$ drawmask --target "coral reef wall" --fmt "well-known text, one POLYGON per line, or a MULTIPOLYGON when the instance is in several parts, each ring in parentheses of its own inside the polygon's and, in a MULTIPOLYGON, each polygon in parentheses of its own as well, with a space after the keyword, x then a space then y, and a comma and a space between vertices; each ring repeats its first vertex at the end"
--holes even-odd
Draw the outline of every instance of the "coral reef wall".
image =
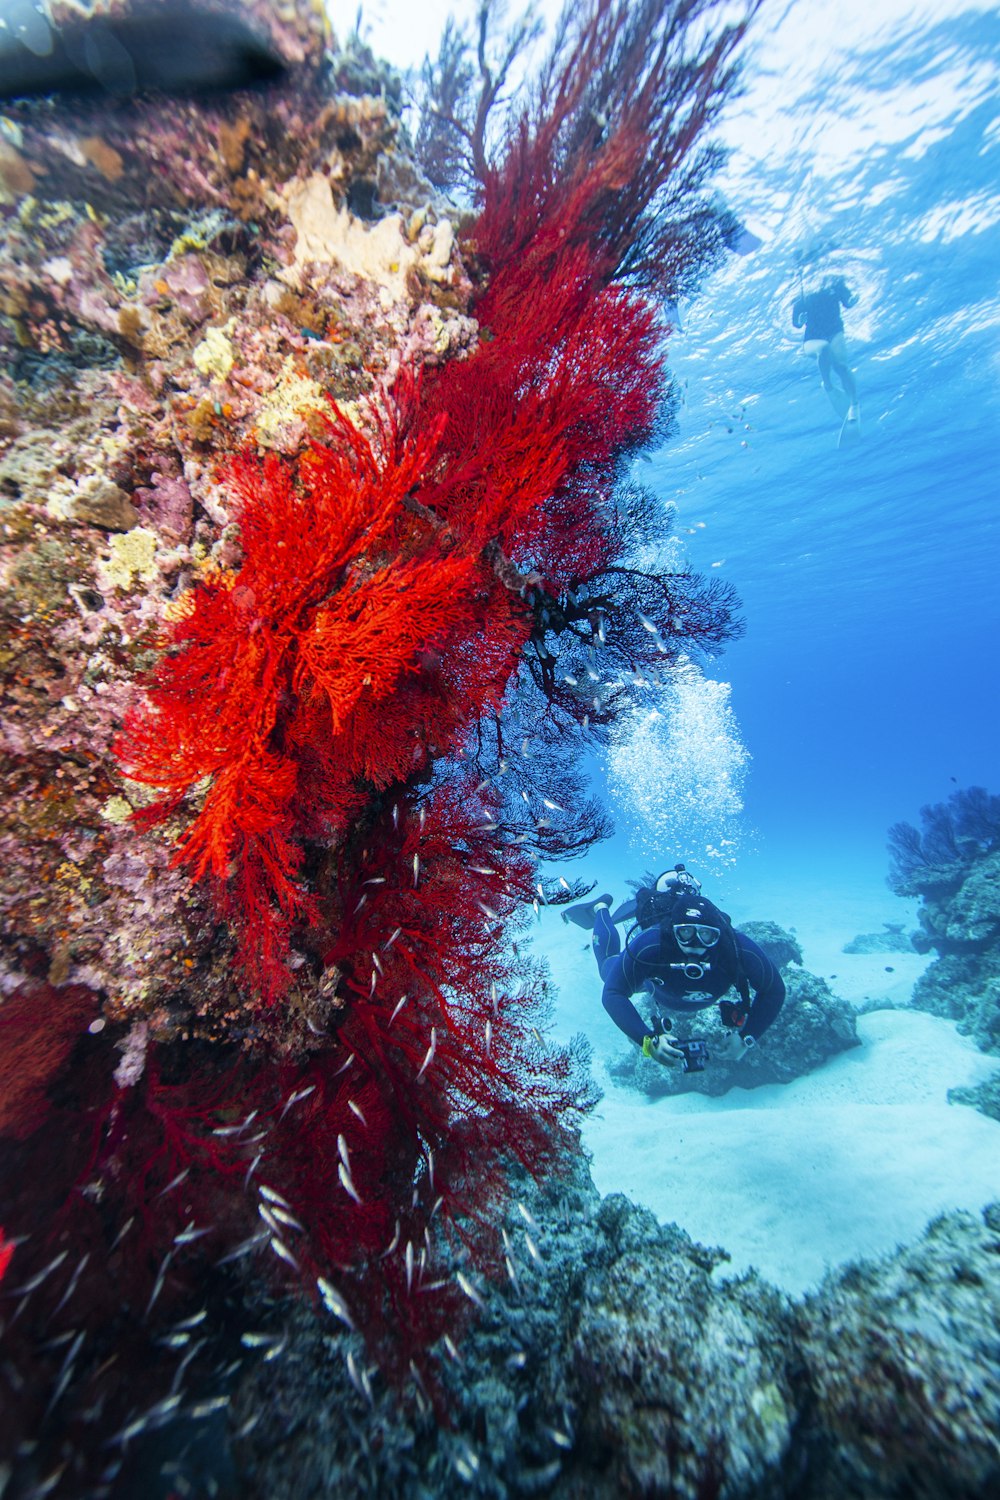
MULTIPOLYGON (((241 555, 237 488, 224 477, 228 454, 295 454, 310 431, 323 432, 330 393, 350 405, 401 367, 435 361, 472 341, 475 326, 463 311, 471 290, 454 251, 452 224, 403 203, 372 226, 354 218, 342 202, 347 184, 373 174, 399 129, 381 99, 332 94, 320 68, 323 34, 300 18, 275 32, 294 71, 295 86, 220 97, 100 102, 73 112, 41 106, 12 111, 4 174, 7 192, 2 270, 4 362, 4 748, 18 808, 10 808, 7 914, 24 963, 31 945, 44 952, 53 982, 80 982, 110 997, 109 1019, 153 1012, 179 990, 215 939, 188 879, 171 867, 168 843, 136 839, 130 817, 143 792, 121 782, 112 751, 139 673, 154 660, 166 627, 217 576, 229 592, 241 555)), ((308 548, 312 522, 302 507, 286 516, 282 547, 308 548)), ((217 989, 225 982, 200 972, 198 990, 217 989)), ((247 591, 229 602, 252 616, 247 591)))
POLYGON ((701 13, 652 7, 642 20, 600 0, 558 48, 530 109, 511 119, 470 214, 437 198, 405 151, 392 81, 358 51, 336 52, 314 5, 109 3, 57 8, 30 56, 49 60, 19 98, 5 52, 0 277, 4 819, 0 1112, 5 1340, 0 1440, 13 1492, 126 1493, 143 1485, 145 1444, 173 1423, 210 1420, 256 1337, 233 1344, 250 1294, 294 1288, 328 1325, 357 1332, 362 1388, 385 1380, 419 1411, 441 1413, 444 1373, 491 1280, 517 1275, 500 1223, 514 1163, 543 1175, 576 1149, 573 1120, 593 1099, 580 1052, 553 1049, 541 1033, 547 977, 518 951, 517 931, 533 901, 575 896, 536 881, 536 856, 579 852, 604 830, 598 810, 578 806, 576 760, 668 663, 737 631, 727 591, 629 562, 635 518, 664 530, 663 508, 624 483, 629 454, 653 435, 666 387, 655 294, 719 254, 715 209, 697 210, 713 159, 699 145, 727 91, 739 26, 697 31, 701 13))

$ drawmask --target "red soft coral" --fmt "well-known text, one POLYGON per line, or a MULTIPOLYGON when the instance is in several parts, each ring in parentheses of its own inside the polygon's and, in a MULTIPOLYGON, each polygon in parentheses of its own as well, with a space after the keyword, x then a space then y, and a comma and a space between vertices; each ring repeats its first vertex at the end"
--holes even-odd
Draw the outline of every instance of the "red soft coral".
POLYGON ((426 475, 436 453, 439 422, 415 426, 415 391, 405 378, 375 420, 370 438, 337 413, 330 421, 330 442, 313 445, 294 466, 276 458, 238 460, 231 469, 244 557, 238 573, 195 587, 188 612, 164 636, 165 655, 147 685, 146 702, 128 717, 118 748, 121 767, 132 779, 162 789, 166 797, 143 817, 147 824, 175 809, 197 788, 201 803, 180 839, 177 857, 196 880, 212 877, 221 911, 232 919, 241 938, 240 961, 252 985, 270 999, 280 992, 289 932, 294 924, 313 921, 316 908, 299 878, 305 837, 340 835, 363 801, 362 780, 378 788, 405 778, 414 767, 413 745, 379 735, 379 715, 422 674, 426 653, 440 650, 456 631, 469 635, 482 616, 483 568, 474 552, 443 551, 435 533, 424 538, 422 550, 400 561, 396 537, 408 496, 426 475))

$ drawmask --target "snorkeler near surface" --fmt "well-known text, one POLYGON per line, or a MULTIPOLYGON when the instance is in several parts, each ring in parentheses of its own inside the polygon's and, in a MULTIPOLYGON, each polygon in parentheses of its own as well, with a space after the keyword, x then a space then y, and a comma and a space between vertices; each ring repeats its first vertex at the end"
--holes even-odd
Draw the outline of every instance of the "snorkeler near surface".
POLYGON ((792 307, 792 321, 795 328, 804 328, 803 351, 816 357, 823 386, 836 412, 843 420, 841 443, 856 440, 860 435, 860 413, 856 381, 849 365, 841 309, 853 307, 858 300, 841 275, 826 278, 819 289, 807 294, 803 286, 792 307), (834 374, 839 384, 833 383, 834 374))
POLYGON ((785 997, 785 985, 777 968, 752 940, 732 927, 729 917, 700 893, 700 884, 681 864, 657 878, 654 888, 643 887, 612 914, 610 894, 565 909, 563 919, 593 932, 592 946, 604 986, 602 1003, 616 1025, 642 1048, 643 1054, 664 1065, 682 1064, 685 1071, 701 1071, 708 1056, 705 1042, 667 1038, 673 1023, 660 1013, 661 1009, 689 1016, 719 1001, 720 1016, 730 1034, 713 1055, 730 1063, 743 1059, 778 1015, 785 997), (630 997, 642 989, 653 997, 653 1024, 646 1026, 630 997), (637 924, 622 946, 615 924, 631 920, 637 924), (733 988, 737 993, 737 1003, 722 999, 733 988))

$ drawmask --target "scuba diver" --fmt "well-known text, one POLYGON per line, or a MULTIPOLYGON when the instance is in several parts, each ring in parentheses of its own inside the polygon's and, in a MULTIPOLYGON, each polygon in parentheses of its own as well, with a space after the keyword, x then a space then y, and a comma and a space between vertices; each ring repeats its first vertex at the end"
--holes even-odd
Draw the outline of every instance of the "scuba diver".
POLYGON ((858 420, 858 398, 856 382, 847 361, 847 352, 840 307, 853 308, 857 300, 842 276, 833 276, 826 279, 818 291, 806 294, 800 279, 800 294, 792 306, 792 320, 794 328, 804 327, 803 351, 817 357, 819 370, 824 389, 834 402, 840 393, 833 384, 832 375, 836 373, 842 393, 847 399, 847 409, 839 414, 851 423, 858 420))
POLYGON ((672 1022, 658 1013, 660 1008, 689 1016, 719 1001, 720 1016, 729 1033, 722 1048, 714 1049, 714 1055, 735 1063, 745 1057, 777 1016, 785 998, 785 985, 775 965, 751 939, 734 929, 728 916, 701 894, 701 884, 679 864, 611 913, 612 897, 607 894, 564 910, 563 919, 593 933, 592 946, 604 986, 602 1003, 616 1025, 652 1059, 664 1065, 682 1065, 686 1071, 701 1071, 707 1051, 704 1043, 669 1038, 672 1022), (629 997, 642 989, 653 996, 654 1025, 647 1026, 629 997), (615 924, 633 919, 636 924, 622 947, 615 924), (736 1003, 722 999, 734 987, 738 996, 736 1003))

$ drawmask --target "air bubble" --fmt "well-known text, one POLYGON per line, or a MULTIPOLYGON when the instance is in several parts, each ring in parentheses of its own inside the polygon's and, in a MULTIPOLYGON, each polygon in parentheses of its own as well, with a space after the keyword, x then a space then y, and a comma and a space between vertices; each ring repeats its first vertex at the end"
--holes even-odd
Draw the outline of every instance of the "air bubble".
POLYGON ((730 684, 707 679, 689 660, 683 659, 669 670, 655 708, 638 710, 617 724, 608 757, 609 790, 636 847, 648 856, 665 855, 698 863, 707 860, 733 865, 743 833, 743 789, 750 759, 730 703, 730 684))

